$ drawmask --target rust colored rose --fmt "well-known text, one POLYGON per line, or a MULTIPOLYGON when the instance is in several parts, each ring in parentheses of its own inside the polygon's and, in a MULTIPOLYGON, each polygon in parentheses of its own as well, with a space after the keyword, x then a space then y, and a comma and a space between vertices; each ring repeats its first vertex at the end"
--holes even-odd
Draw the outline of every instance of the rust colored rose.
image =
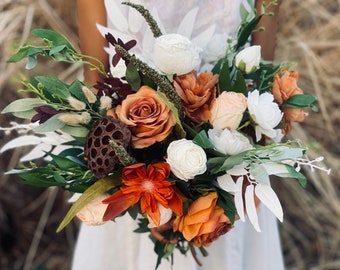
POLYGON ((198 76, 196 71, 192 71, 191 73, 184 75, 176 77, 174 81, 174 86, 176 91, 181 98, 186 115, 188 118, 197 123, 204 121, 208 121, 210 117, 210 111, 212 103, 215 99, 216 93, 216 86, 218 79, 218 75, 214 75, 210 72, 201 73, 198 76))
POLYGON ((216 192, 212 192, 205 196, 200 197, 190 205, 187 213, 183 216, 177 216, 174 222, 173 227, 174 231, 178 231, 182 233, 185 239, 189 241, 193 240, 194 245, 198 247, 203 246, 209 246, 212 242, 216 240, 222 235, 226 233, 233 228, 233 226, 228 218, 225 214, 222 208, 216 205, 218 197, 216 192))
POLYGON ((297 71, 289 71, 285 69, 285 70, 280 71, 277 75, 275 75, 273 79, 273 83, 272 92, 276 101, 280 104, 284 103, 286 101, 291 97, 297 94, 303 94, 303 91, 297 86, 297 82, 298 78, 299 75, 297 71))
MULTIPOLYGON (((297 82, 299 75, 298 71, 289 71, 285 69, 280 71, 277 75, 274 76, 273 81, 273 85, 272 92, 276 101, 280 104, 284 103, 286 101, 291 97, 298 94, 303 94, 303 90, 298 87, 297 82)), ((281 109, 284 114, 283 117, 283 121, 286 125, 282 132, 286 135, 290 134, 291 128, 291 122, 300 122, 304 121, 306 114, 303 109, 284 106, 282 106, 281 109)))
POLYGON ((283 117, 283 121, 285 122, 286 126, 283 130, 284 134, 289 134, 291 130, 291 122, 303 122, 307 114, 303 109, 284 106, 283 105, 282 110, 284 114, 283 117))
POLYGON ((117 118, 128 126, 132 134, 132 143, 134 148, 145 148, 150 146, 157 142, 163 141, 171 132, 176 122, 175 118, 172 112, 160 98, 155 90, 147 86, 143 86, 134 94, 128 95, 122 102, 122 104, 117 106, 115 110, 115 114, 117 118))

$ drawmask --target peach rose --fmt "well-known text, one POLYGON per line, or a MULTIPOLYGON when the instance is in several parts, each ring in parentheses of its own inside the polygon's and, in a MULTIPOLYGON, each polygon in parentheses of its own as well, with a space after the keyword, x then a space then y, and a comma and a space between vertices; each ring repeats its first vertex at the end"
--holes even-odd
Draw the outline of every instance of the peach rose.
POLYGON ((190 241, 193 240, 195 246, 199 247, 202 246, 209 246, 212 242, 216 240, 222 235, 226 233, 233 228, 233 226, 228 218, 225 214, 222 208, 216 205, 218 197, 216 192, 212 192, 205 196, 200 197, 195 201, 191 204, 186 215, 182 216, 177 216, 173 224, 173 230, 181 232, 186 240, 190 241))
POLYGON ((218 79, 218 75, 214 75, 210 72, 201 73, 198 77, 196 71, 192 71, 192 72, 186 75, 181 76, 177 76, 174 81, 174 86, 176 91, 179 95, 182 101, 184 109, 188 118, 197 123, 204 121, 208 121, 210 117, 210 109, 216 95, 216 86, 218 79))
POLYGON ((275 75, 273 79, 273 83, 272 92, 276 101, 280 104, 284 103, 286 101, 292 96, 296 95, 297 94, 302 94, 303 92, 297 85, 297 81, 299 75, 297 71, 289 71, 285 69, 280 72, 276 75, 275 75))
POLYGON ((145 148, 150 146, 157 142, 163 141, 171 132, 176 123, 175 117, 172 112, 158 96, 155 90, 147 86, 143 86, 134 94, 130 94, 123 100, 122 104, 117 106, 115 110, 115 114, 117 118, 128 126, 132 134, 132 143, 134 148, 145 148))
POLYGON ((247 107, 247 102, 246 98, 243 94, 234 92, 230 92, 224 91, 218 96, 213 105, 211 109, 211 115, 209 120, 214 128, 223 129, 227 128, 231 130, 237 129, 243 117, 243 113, 244 113, 247 107))
POLYGON ((87 225, 91 226, 96 225, 100 225, 104 223, 103 218, 105 212, 107 208, 107 204, 103 204, 102 201, 103 200, 109 196, 103 194, 92 201, 82 208, 76 215, 81 221, 87 225))

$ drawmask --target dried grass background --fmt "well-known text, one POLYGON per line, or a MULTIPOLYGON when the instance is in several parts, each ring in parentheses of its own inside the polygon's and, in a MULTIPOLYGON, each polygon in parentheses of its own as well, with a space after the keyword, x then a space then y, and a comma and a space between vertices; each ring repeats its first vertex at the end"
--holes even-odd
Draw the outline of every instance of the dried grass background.
MULTIPOLYGON (((280 227, 284 254, 287 269, 340 270, 340 167, 340 147, 339 143, 340 123, 340 115, 338 109, 340 105, 340 0, 284 0, 281 7, 276 59, 280 61, 296 61, 300 75, 299 86, 307 93, 319 96, 319 113, 311 113, 304 123, 295 127, 293 135, 314 146, 315 150, 310 155, 310 159, 321 155, 326 158, 323 166, 332 168, 331 177, 320 171, 312 172, 306 170, 309 180, 308 189, 302 190, 295 181, 288 179, 281 182, 274 180, 274 184, 282 202, 285 214, 284 222, 280 227)), ((0 184, 0 269, 69 269, 74 245, 77 233, 78 224, 74 222, 61 233, 56 234, 55 230, 68 208, 66 201, 68 195, 57 189, 39 189, 23 185, 19 179, 1 175, 0 184)), ((6 61, 14 51, 15 47, 28 37, 32 28, 49 28, 63 33, 77 49, 75 1, 61 0, 0 0, 0 108, 18 97, 16 90, 19 86, 17 73, 24 71, 24 63, 7 65, 6 61)), ((80 71, 66 65, 45 63, 43 73, 56 73, 63 79, 74 78, 80 71)), ((13 167, 23 150, 15 150, 0 157, 0 168, 3 172, 13 167)), ((6 126, 11 119, 3 114, 0 118, 0 126, 6 126)), ((0 146, 11 137, 0 132, 0 146)))

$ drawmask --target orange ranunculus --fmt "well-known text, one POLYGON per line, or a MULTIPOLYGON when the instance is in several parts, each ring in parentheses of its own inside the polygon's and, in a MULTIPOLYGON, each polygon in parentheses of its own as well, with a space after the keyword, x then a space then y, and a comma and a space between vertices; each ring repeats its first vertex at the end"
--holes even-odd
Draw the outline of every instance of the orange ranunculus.
POLYGON ((122 104, 116 107, 115 114, 117 118, 128 126, 132 134, 132 143, 134 148, 145 148, 150 146, 157 142, 163 141, 171 132, 176 123, 176 121, 173 113, 159 97, 156 91, 147 86, 143 86, 134 94, 128 95, 125 100, 123 100, 122 104))
POLYGON ((191 73, 184 75, 176 77, 174 81, 174 86, 176 91, 179 95, 182 101, 185 112, 187 117, 193 121, 199 123, 203 121, 207 121, 210 117, 210 111, 211 105, 215 99, 216 93, 216 85, 218 81, 218 75, 214 75, 210 72, 201 73, 198 77, 196 71, 192 71, 191 73))
POLYGON ((288 100, 291 97, 297 94, 303 94, 303 91, 297 86, 297 82, 298 78, 299 75, 297 71, 289 71, 285 69, 281 70, 278 74, 274 76, 273 81, 272 93, 277 103, 281 104, 288 100))
POLYGON ((216 192, 212 192, 205 196, 200 197, 190 205, 187 213, 183 216, 177 216, 174 222, 173 227, 174 231, 178 231, 182 233, 185 239, 189 241, 193 240, 194 244, 199 247, 202 246, 209 246, 212 242, 216 240, 222 235, 228 232, 233 226, 228 218, 225 214, 222 208, 216 205, 218 197, 216 192))
POLYGON ((164 207, 170 209, 177 214, 182 215, 182 201, 180 196, 175 188, 174 183, 166 181, 170 174, 170 164, 163 162, 153 164, 147 165, 143 163, 140 163, 125 167, 122 173, 122 181, 123 185, 120 189, 102 202, 109 204, 103 218, 104 221, 115 218, 129 208, 139 202, 140 202, 140 210, 142 214, 146 213, 155 226, 160 226, 160 212, 158 207, 158 203, 164 207))

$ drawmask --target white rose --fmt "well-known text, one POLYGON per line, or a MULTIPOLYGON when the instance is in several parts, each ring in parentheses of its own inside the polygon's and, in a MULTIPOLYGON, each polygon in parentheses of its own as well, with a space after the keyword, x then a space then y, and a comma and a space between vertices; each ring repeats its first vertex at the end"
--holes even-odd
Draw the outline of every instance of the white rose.
POLYGON ((197 46, 192 43, 189 39, 181 35, 177 34, 167 34, 156 38, 153 54, 152 58, 156 67, 162 72, 166 74, 173 74, 182 75, 190 72, 201 63, 200 56, 201 49, 197 46))
POLYGON ((103 200, 109 196, 103 194, 92 201, 82 208, 76 215, 79 219, 87 225, 91 226, 96 225, 100 225, 104 223, 103 218, 103 217, 108 205, 107 204, 103 204, 102 201, 103 200))
POLYGON ((247 104, 250 115, 253 120, 256 124, 255 128, 256 136, 256 141, 259 141, 261 138, 261 134, 264 134, 271 138, 277 137, 277 132, 274 128, 279 124, 282 119, 283 114, 280 109, 277 103, 275 103, 273 95, 267 92, 260 95, 258 90, 256 90, 248 93, 247 104))
POLYGON ((235 57, 235 65, 243 72, 249 74, 255 72, 259 67, 260 62, 261 58, 261 46, 255 45, 246 48, 239 52, 235 57))
POLYGON ((239 132, 235 130, 231 130, 225 129, 224 130, 218 129, 211 129, 208 131, 208 135, 210 140, 214 145, 217 151, 222 152, 220 153, 231 155, 235 155, 242 152, 253 148, 254 147, 250 144, 249 139, 239 132))
POLYGON ((206 155, 203 149, 190 140, 185 139, 181 139, 170 143, 167 150, 167 161, 170 165, 171 170, 174 175, 180 179, 186 181, 193 179, 196 175, 203 174, 207 169, 206 165, 207 159, 206 155))

